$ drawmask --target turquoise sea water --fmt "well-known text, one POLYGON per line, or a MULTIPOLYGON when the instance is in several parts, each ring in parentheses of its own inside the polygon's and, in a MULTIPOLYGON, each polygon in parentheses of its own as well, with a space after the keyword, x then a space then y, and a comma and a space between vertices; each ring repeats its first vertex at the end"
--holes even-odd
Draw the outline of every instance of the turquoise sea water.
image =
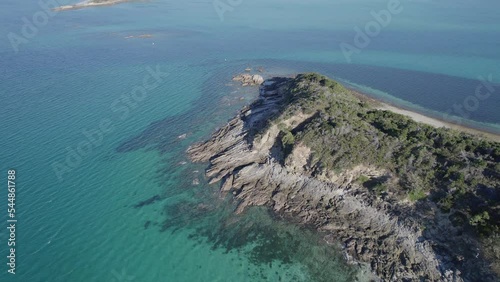
POLYGON ((0 235, 1 281, 352 281, 356 271, 344 263, 339 248, 325 245, 322 236, 272 217, 264 209, 253 209, 242 215, 232 214, 235 203, 219 197, 216 186, 207 185, 201 173, 206 166, 189 164, 184 152, 189 144, 204 139, 238 110, 257 96, 255 89, 242 89, 229 84, 231 76, 249 67, 264 67, 264 76, 292 74, 307 71, 319 71, 341 80, 376 97, 439 117, 456 104, 463 104, 479 85, 478 76, 491 76, 495 91, 467 113, 468 122, 492 131, 500 129, 500 31, 499 2, 494 0, 466 1, 401 1, 402 11, 348 63, 339 48, 341 42, 353 43, 355 26, 364 27, 372 18, 369 12, 386 9, 388 1, 244 1, 225 13, 222 21, 210 1, 153 1, 61 12, 52 16, 15 52, 8 37, 9 32, 22 36, 23 16, 30 20, 42 9, 36 4, 7 0, 0 4, 0 173, 3 177, 0 198, 0 235), (17 169, 16 228, 16 275, 7 274, 7 169, 17 169), (68 158, 87 138, 83 132, 95 132, 104 120, 113 128, 88 148, 79 160, 68 158), (134 101, 130 94, 149 75, 148 67, 165 73, 158 84, 134 101), (54 169, 56 163, 68 168, 58 177, 54 169), (124 38, 151 33, 151 38, 124 38), (202 183, 193 186, 195 178, 202 183))

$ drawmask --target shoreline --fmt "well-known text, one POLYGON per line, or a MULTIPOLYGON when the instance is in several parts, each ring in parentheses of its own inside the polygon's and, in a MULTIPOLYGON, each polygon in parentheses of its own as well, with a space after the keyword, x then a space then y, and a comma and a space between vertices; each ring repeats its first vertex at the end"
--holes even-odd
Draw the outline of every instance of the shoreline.
POLYGON ((373 104, 377 106, 375 109, 382 110, 386 110, 409 117, 415 121, 419 122, 438 128, 442 127, 447 128, 474 135, 478 137, 487 139, 491 141, 500 142, 500 135, 483 129, 467 125, 459 124, 454 123, 447 121, 418 112, 415 110, 406 108, 399 105, 392 104, 388 102, 380 100, 360 91, 355 89, 349 88, 353 93, 357 97, 364 101, 368 101, 373 104))

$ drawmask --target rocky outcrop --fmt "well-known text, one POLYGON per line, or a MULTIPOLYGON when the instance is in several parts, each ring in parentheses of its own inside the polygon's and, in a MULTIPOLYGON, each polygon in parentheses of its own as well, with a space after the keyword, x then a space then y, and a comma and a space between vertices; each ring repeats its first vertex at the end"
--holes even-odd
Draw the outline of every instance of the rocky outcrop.
MULTIPOLYGON (((373 272, 384 281, 465 281, 455 264, 455 258, 443 257, 433 249, 433 240, 423 236, 417 216, 410 212, 408 207, 401 203, 374 200, 361 185, 354 182, 353 177, 359 171, 369 171, 378 175, 384 172, 357 167, 350 176, 324 177, 312 176, 307 167, 307 159, 310 154, 310 149, 302 145, 297 146, 286 159, 281 152, 280 131, 272 119, 286 107, 285 96, 290 79, 274 78, 263 83, 260 90, 260 99, 244 109, 225 126, 214 133, 208 141, 190 147, 187 152, 193 161, 211 163, 205 174, 214 183, 222 181, 221 190, 224 194, 230 192, 240 201, 236 212, 240 213, 250 206, 267 206, 275 213, 298 223, 306 225, 328 233, 344 246, 346 258, 354 262, 364 262, 369 264, 373 272)), ((299 125, 311 116, 299 113, 280 122, 289 125, 299 125)))
POLYGON ((256 75, 246 74, 241 74, 236 76, 231 80, 241 82, 242 86, 251 86, 260 85, 264 82, 264 78, 260 75, 254 74, 256 75))

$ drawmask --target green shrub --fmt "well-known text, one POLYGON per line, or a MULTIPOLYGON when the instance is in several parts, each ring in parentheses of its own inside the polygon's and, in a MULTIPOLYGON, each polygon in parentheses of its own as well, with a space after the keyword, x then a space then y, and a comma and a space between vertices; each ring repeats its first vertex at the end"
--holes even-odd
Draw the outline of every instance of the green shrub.
POLYGON ((421 189, 417 189, 413 190, 408 193, 408 197, 410 201, 415 202, 423 199, 427 197, 426 193, 421 189))
POLYGON ((294 135, 289 131, 287 131, 282 138, 282 143, 283 147, 288 147, 286 146, 294 145, 295 141, 294 135))
POLYGON ((387 187, 383 184, 379 183, 380 184, 376 184, 373 188, 373 192, 377 193, 375 194, 379 196, 381 195, 387 191, 387 187))
POLYGON ((454 198, 453 195, 449 194, 445 197, 440 199, 439 201, 439 205, 440 207, 443 212, 449 212, 453 206, 454 202, 454 198))
POLYGON ((469 223, 470 225, 475 226, 485 226, 490 218, 489 213, 486 211, 483 212, 475 215, 470 218, 469 223))
POLYGON ((369 179, 370 181, 370 178, 364 175, 360 175, 356 181, 357 182, 362 184, 368 181, 369 179))

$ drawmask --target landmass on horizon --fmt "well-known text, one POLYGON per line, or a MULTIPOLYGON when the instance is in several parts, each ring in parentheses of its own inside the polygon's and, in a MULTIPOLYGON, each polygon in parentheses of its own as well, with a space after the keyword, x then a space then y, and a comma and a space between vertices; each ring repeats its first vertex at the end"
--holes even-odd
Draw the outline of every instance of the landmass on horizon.
POLYGON ((241 213, 249 206, 266 206, 274 213, 295 222, 322 231, 329 242, 340 242, 348 261, 368 265, 377 276, 385 281, 497 281, 500 270, 500 245, 497 234, 500 230, 500 143, 487 138, 448 128, 439 128, 415 121, 407 116, 380 108, 380 103, 361 97, 339 83, 319 74, 309 73, 290 78, 276 77, 264 81, 260 87, 260 99, 243 109, 207 141, 190 147, 187 152, 194 162, 210 162, 206 174, 211 183, 221 182, 221 194, 233 194, 239 202, 236 212, 241 213))
POLYGON ((65 5, 57 7, 52 10, 56 11, 73 10, 80 9, 90 7, 107 6, 128 2, 137 1, 139 0, 87 0, 89 1, 85 1, 77 3, 73 5, 65 5))

